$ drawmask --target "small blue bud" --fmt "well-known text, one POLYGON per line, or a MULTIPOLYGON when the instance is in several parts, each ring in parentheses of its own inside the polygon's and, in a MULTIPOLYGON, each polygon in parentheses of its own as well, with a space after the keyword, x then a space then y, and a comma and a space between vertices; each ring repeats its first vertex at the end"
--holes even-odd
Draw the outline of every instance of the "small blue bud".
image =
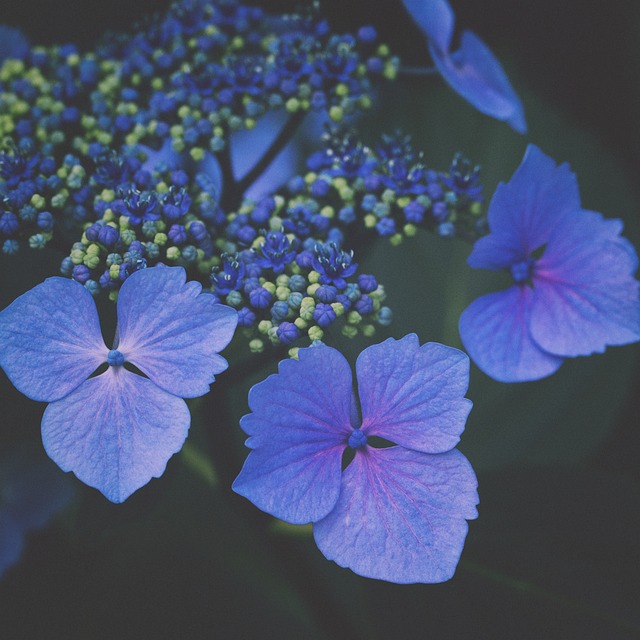
POLYGON ((369 293, 376 290, 378 286, 378 283, 376 279, 373 275, 362 274, 358 276, 358 285, 362 293, 369 293))
POLYGON ((296 340, 299 334, 298 329, 294 323, 288 322, 282 322, 277 329, 277 335, 280 341, 284 344, 289 344, 296 340))
POLYGON ((271 309, 271 313, 272 319, 275 323, 282 321, 288 315, 289 307, 286 301, 276 301, 273 305, 271 309))
POLYGON ((122 366, 125 361, 125 357, 120 351, 116 350, 110 350, 107 357, 107 362, 109 366, 122 366))
POLYGON ((377 315, 377 319, 378 323, 382 326, 388 326, 392 323, 393 317, 393 313, 390 308, 385 306, 380 308, 377 315))
POLYGON ((254 307, 258 309, 266 308, 270 305, 272 297, 271 293, 266 289, 261 286, 252 290, 249 295, 250 303, 254 307))
POLYGON ((348 440, 348 444, 351 448, 356 449, 364 447, 367 443, 367 436, 362 430, 358 429, 354 429, 350 435, 348 440))
POLYGON ((256 319, 256 314, 247 307, 242 307, 238 312, 238 326, 245 327, 251 327, 255 323, 256 319))

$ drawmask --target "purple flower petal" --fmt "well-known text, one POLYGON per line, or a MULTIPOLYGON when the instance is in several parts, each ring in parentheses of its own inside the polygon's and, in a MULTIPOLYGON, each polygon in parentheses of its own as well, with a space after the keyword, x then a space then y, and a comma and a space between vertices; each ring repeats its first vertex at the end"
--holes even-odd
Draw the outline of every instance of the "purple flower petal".
POLYGON ((182 397, 196 397, 207 393, 215 375, 227 369, 227 361, 217 354, 230 342, 237 324, 237 311, 217 303, 211 294, 201 294, 201 285, 196 282, 186 282, 186 272, 180 267, 155 267, 135 272, 125 281, 120 291, 117 304, 120 340, 118 350, 123 353, 125 359, 138 367, 156 384, 170 393, 182 397))
POLYGON ((164 391, 145 378, 127 371, 124 367, 110 367, 104 374, 90 379, 66 397, 49 405, 45 411, 42 422, 43 444, 49 456, 65 471, 73 471, 80 480, 98 489, 112 502, 120 503, 153 477, 158 477, 164 472, 168 459, 181 448, 186 437, 190 423, 189 411, 183 400, 164 391))
POLYGON ((278 372, 252 388, 249 395, 249 405, 253 413, 243 417, 241 427, 250 436, 246 444, 252 449, 240 474, 233 484, 234 491, 246 497, 261 509, 291 523, 300 524, 316 521, 329 513, 336 503, 340 489, 341 461, 348 437, 352 430, 350 418, 352 386, 351 371, 344 357, 337 350, 324 346, 299 349, 299 361, 287 360, 280 363, 278 372))
POLYGON ((476 477, 467 459, 457 450, 435 455, 420 453, 397 447, 382 449, 367 448, 363 454, 359 452, 344 473, 340 497, 335 507, 327 517, 314 524, 314 536, 319 549, 328 558, 362 576, 400 583, 435 583, 450 579, 455 571, 468 529, 466 520, 477 517, 476 505, 478 501, 476 477))
POLYGON ((365 349, 358 358, 356 366, 362 414, 362 430, 368 435, 376 435, 408 448, 429 453, 438 453, 452 449, 458 442, 472 405, 471 401, 463 397, 468 388, 469 360, 464 352, 436 343, 426 343, 421 348, 416 334, 410 334, 398 341, 391 339, 365 349))
POLYGON ((479 268, 493 270, 509 268, 514 264, 524 261, 528 258, 529 254, 522 245, 518 236, 510 229, 502 229, 498 232, 494 232, 480 238, 474 243, 473 249, 466 262, 473 268, 479 268))
POLYGON ((452 54, 438 47, 434 42, 430 40, 429 49, 435 64, 445 81, 458 93, 480 111, 499 120, 506 121, 516 132, 524 134, 527 130, 523 106, 500 63, 483 41, 469 30, 462 33, 460 49, 452 54))
POLYGON ((403 0, 404 5, 414 21, 427 37, 432 45, 438 50, 444 53, 448 52, 450 47, 454 26, 455 18, 452 10, 449 4, 446 0, 403 0))
POLYGON ((22 552, 23 546, 23 531, 10 513, 0 511, 0 577, 2 577, 4 571, 17 562, 22 552))
MULTIPOLYGON (((535 145, 528 145, 523 160, 508 183, 499 183, 489 206, 488 219, 491 235, 496 234, 502 243, 502 250, 521 259, 548 242, 559 224, 581 210, 581 205, 576 176, 565 162, 559 166, 535 145), (508 242, 512 243, 511 250, 507 249, 508 242)), ((488 258, 484 250, 485 239, 481 239, 477 244, 479 248, 477 254, 475 248, 467 262, 474 268, 494 268, 496 258, 488 258)))
POLYGON ((638 266, 638 258, 630 244, 619 236, 623 224, 617 220, 604 220, 599 213, 582 211, 563 224, 559 225, 545 252, 536 265, 533 290, 534 294, 530 329, 532 337, 545 350, 561 356, 578 356, 604 351, 607 345, 622 345, 640 340, 640 311, 639 282, 632 277, 638 266))
MULTIPOLYGON (((231 135, 231 153, 234 175, 240 180, 253 166, 257 159, 261 158, 276 138, 291 116, 285 109, 268 112, 260 117, 253 129, 236 131, 231 135)), ((245 198, 256 200, 275 191, 279 187, 291 176, 295 174, 295 170, 298 160, 297 148, 294 143, 289 143, 275 158, 264 172, 251 185, 244 194, 245 198)))
POLYGON ((515 285, 506 290, 486 295, 477 299, 468 306, 460 317, 459 330, 462 341, 470 357, 484 373, 501 382, 516 382, 534 380, 548 376, 555 372, 563 362, 563 358, 552 355, 541 349, 531 337, 529 331, 533 293, 530 287, 515 285))
POLYGON ((54 276, 22 295, 0 313, 0 364, 16 387, 31 399, 41 401, 52 401, 60 399, 78 387, 102 363, 106 361, 108 351, 102 337, 96 307, 89 291, 77 282, 54 276))

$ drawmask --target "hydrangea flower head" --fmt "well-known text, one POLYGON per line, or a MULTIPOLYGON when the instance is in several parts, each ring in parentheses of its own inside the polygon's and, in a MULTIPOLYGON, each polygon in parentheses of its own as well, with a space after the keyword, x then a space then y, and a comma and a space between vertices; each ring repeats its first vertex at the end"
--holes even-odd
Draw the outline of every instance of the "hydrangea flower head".
POLYGON ((469 355, 484 372, 499 381, 510 382, 540 379, 554 373, 566 358, 602 352, 607 345, 623 345, 640 340, 640 311, 639 282, 633 277, 638 265, 638 258, 631 244, 621 236, 622 224, 620 220, 606 220, 598 213, 582 209, 575 176, 566 163, 559 166, 534 145, 529 145, 521 164, 510 181, 499 185, 489 206, 488 219, 490 234, 478 240, 468 260, 471 267, 495 270, 506 269, 514 282, 508 289, 480 297, 465 310, 460 319, 460 335, 469 355))
POLYGON ((454 14, 447 0, 403 0, 405 6, 412 18, 427 38, 430 54, 439 72, 452 89, 458 93, 482 113, 507 122, 517 133, 526 133, 527 128, 522 104, 500 63, 482 40, 472 32, 464 31, 461 36, 459 50, 450 52, 455 21, 454 14))
POLYGON ((453 575, 468 530, 466 519, 476 518, 477 480, 468 460, 455 448, 472 404, 464 395, 467 389, 469 362, 465 353, 433 342, 420 346, 416 335, 409 335, 400 340, 391 339, 363 350, 356 363, 359 403, 354 394, 350 367, 339 351, 324 345, 298 350, 299 360, 281 361, 278 372, 252 388, 248 397, 252 413, 241 419, 241 427, 250 436, 246 444, 252 450, 232 488, 270 514, 295 525, 312 522, 317 547, 329 558, 363 576, 401 583, 446 581, 453 575), (343 472, 343 454, 348 448, 355 456, 343 472), (376 436, 397 445, 384 448, 375 447, 376 436))
POLYGON ((50 278, 21 296, 0 313, 0 364, 16 387, 31 399, 48 402, 42 421, 43 442, 48 455, 65 471, 73 471, 80 480, 98 489, 112 502, 121 502, 152 478, 162 475, 168 459, 182 447, 190 424, 190 414, 183 398, 196 397, 207 393, 215 375, 226 369, 227 363, 218 353, 231 341, 237 322, 237 311, 217 303, 213 295, 201 293, 201 284, 186 281, 186 273, 181 267, 156 267, 135 272, 122 284, 117 303, 119 338, 111 351, 105 346, 101 333, 96 306, 89 291, 77 282, 58 277, 50 278), (148 377, 133 373, 123 366, 128 361, 148 377), (104 362, 109 365, 104 373, 89 378, 104 362))

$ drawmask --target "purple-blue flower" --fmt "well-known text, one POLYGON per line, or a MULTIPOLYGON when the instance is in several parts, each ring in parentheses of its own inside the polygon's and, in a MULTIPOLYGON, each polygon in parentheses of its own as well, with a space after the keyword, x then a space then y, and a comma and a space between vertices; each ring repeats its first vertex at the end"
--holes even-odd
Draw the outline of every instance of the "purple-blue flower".
POLYGON ((59 277, 50 278, 21 296, 0 313, 0 364, 16 387, 31 399, 48 402, 42 421, 43 442, 48 455, 65 471, 73 471, 80 480, 98 489, 112 502, 121 502, 152 478, 163 474, 168 458, 182 448, 190 423, 189 411, 183 399, 200 396, 208 392, 215 375, 227 369, 227 363, 218 353, 231 341, 237 322, 237 311, 219 304, 211 294, 201 294, 201 284, 186 281, 186 272, 180 267, 156 267, 133 272, 122 285, 117 301, 118 327, 114 348, 110 350, 104 345, 95 304, 88 290, 77 282, 59 277), (131 363, 148 377, 143 377, 128 370, 124 363, 131 363), (104 362, 110 366, 103 373, 89 378, 104 362))
POLYGON ((468 383, 469 361, 465 353, 433 342, 420 346, 416 335, 409 335, 400 340, 391 339, 363 350, 356 363, 359 403, 355 398, 349 364, 337 350, 324 345, 298 350, 299 360, 284 360, 276 373, 252 388, 249 395, 250 414, 241 419, 241 427, 249 436, 247 446, 252 450, 232 488, 261 509, 292 524, 312 523, 318 549, 328 558, 362 576, 402 583, 447 581, 454 573, 468 529, 466 520, 477 517, 477 480, 468 460, 455 448, 472 404, 464 397, 468 383), (354 458, 342 472, 343 453, 350 448, 354 458), (377 449, 374 436, 397 445, 377 449))
POLYGON ((455 21, 454 14, 447 0, 403 0, 405 6, 412 18, 427 38, 430 54, 439 72, 450 87, 480 111, 499 120, 506 121, 516 132, 524 134, 527 130, 523 106, 500 63, 482 40, 472 32, 464 31, 461 36, 459 50, 450 52, 455 21))
POLYGON ((622 345, 640 340, 640 313, 639 282, 633 277, 638 265, 637 254, 629 242, 620 235, 623 226, 620 220, 606 220, 598 213, 582 209, 576 178, 566 163, 558 166, 536 146, 530 144, 521 164, 509 182, 498 186, 489 207, 488 216, 490 234, 477 241, 467 263, 474 268, 506 269, 514 282, 508 289, 480 297, 465 310, 460 319, 460 335, 469 355, 487 375, 504 382, 535 380, 553 374, 566 358, 603 352, 607 345, 622 345))

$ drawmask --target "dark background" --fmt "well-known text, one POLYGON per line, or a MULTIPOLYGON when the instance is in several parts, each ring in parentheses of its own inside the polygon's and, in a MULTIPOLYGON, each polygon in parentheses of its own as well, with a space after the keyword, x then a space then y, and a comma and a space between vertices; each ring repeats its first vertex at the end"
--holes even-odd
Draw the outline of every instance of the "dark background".
MULTIPOLYGON (((294 532, 274 524, 228 490, 243 439, 233 424, 246 410, 246 391, 264 372, 242 382, 220 381, 211 395, 234 394, 231 414, 216 417, 219 429, 210 445, 206 426, 195 421, 189 443, 212 447, 217 481, 184 454, 171 461, 164 477, 154 481, 121 506, 110 505, 93 490, 77 485, 78 501, 50 530, 30 535, 23 561, 0 581, 0 638, 337 638, 612 639, 640 638, 640 547, 638 532, 640 521, 640 354, 637 345, 566 363, 552 379, 524 385, 498 385, 474 369, 469 395, 476 403, 461 447, 479 473, 481 503, 479 521, 472 523, 462 561, 454 580, 444 585, 395 586, 362 579, 323 560, 306 532, 294 532)), ((639 247, 640 143, 640 7, 635 0, 586 3, 582 0, 451 0, 459 27, 476 31, 500 57, 524 101, 531 131, 524 139, 476 112, 436 81, 427 97, 416 80, 399 83, 380 96, 381 109, 370 116, 371 129, 402 126, 413 134, 435 167, 442 168, 458 147, 482 164, 488 194, 517 167, 527 141, 535 142, 559 161, 568 160, 578 175, 585 207, 626 219, 628 237, 639 247)), ((451 319, 471 300, 478 281, 460 283, 467 247, 448 246, 424 237, 407 246, 415 273, 425 273, 419 292, 406 283, 406 253, 380 245, 370 258, 371 270, 387 284, 396 316, 394 335, 417 329, 421 337, 457 344, 451 319), (418 295, 429 296, 423 310, 414 305, 418 295)), ((88 49, 105 29, 131 29, 139 18, 169 5, 166 1, 112 0, 107 2, 22 0, 2 7, 1 21, 23 28, 33 43, 75 42, 88 49)), ((399 1, 325 0, 325 11, 338 32, 371 23, 406 64, 424 64, 427 49, 399 1)), ((2 442, 38 441, 42 406, 25 400, 2 377, 2 442)), ((53 272, 60 256, 44 254, 0 261, 1 307, 53 272)), ((293 2, 257 2, 274 10, 293 7, 293 2)), ((208 416, 206 400, 193 411, 208 416)))

